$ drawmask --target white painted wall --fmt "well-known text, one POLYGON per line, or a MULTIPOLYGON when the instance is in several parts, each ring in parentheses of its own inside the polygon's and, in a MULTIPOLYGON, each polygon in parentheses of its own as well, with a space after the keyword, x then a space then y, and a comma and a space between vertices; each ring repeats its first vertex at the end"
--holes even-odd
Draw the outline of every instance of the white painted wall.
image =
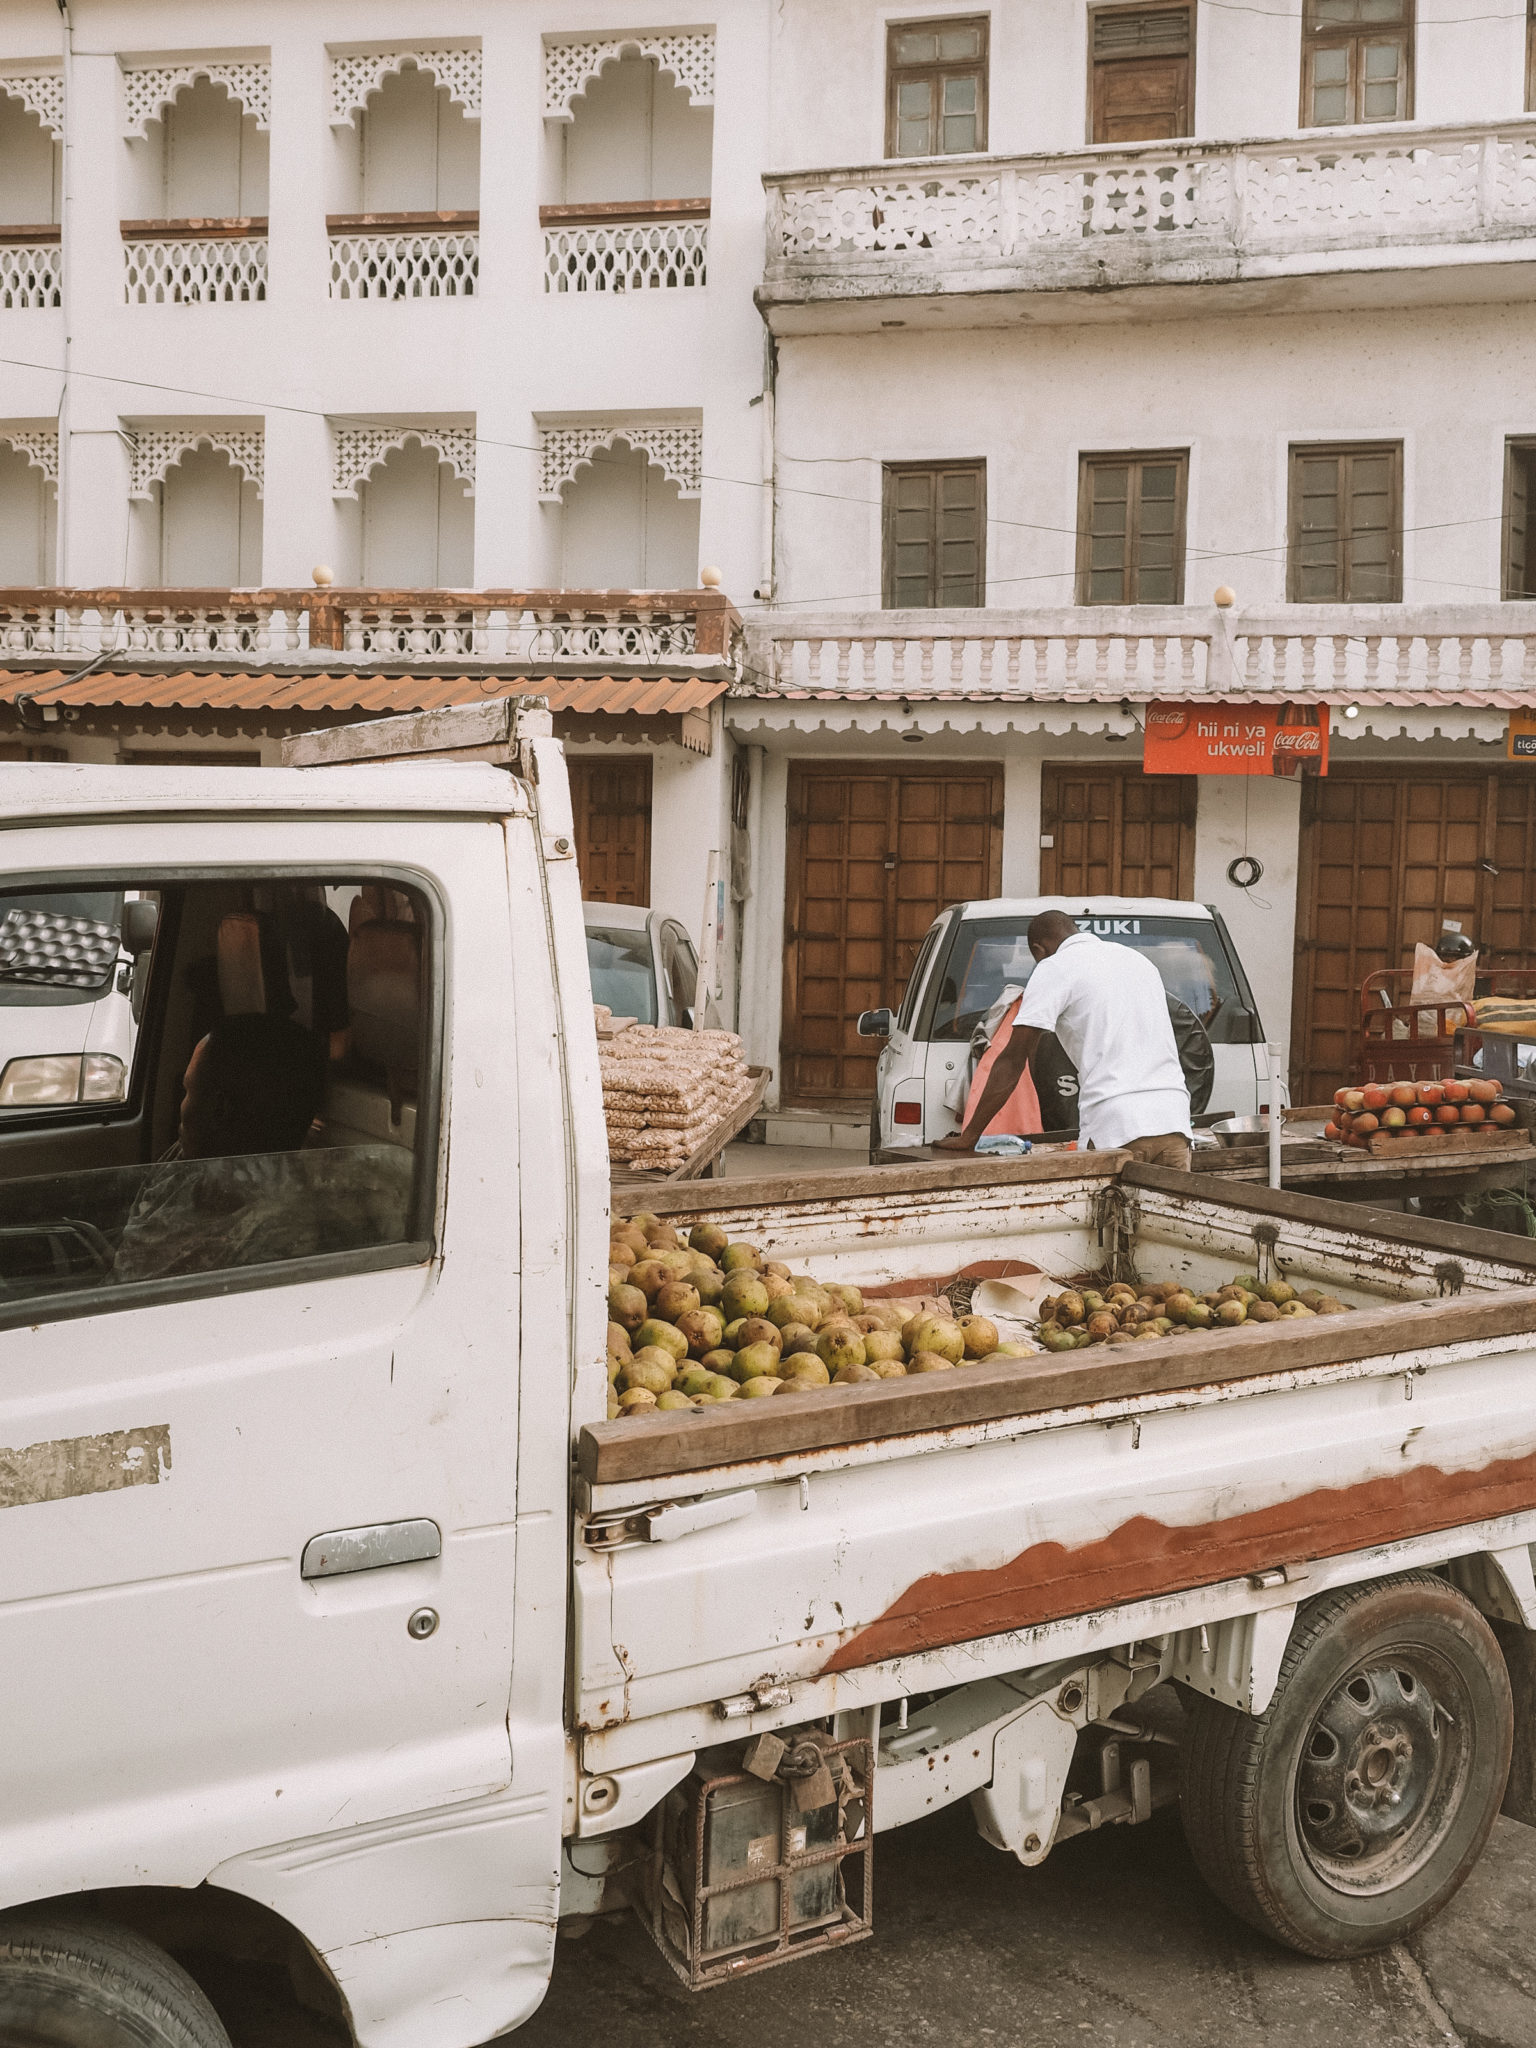
MULTIPOLYGON (((979 7, 962 0, 896 10, 878 0, 784 0, 776 8, 771 169, 795 169, 876 162, 884 155, 884 69, 887 20, 989 12, 991 28, 989 150, 997 154, 1080 150, 1089 141, 1087 10, 1079 0, 1036 0, 1029 7, 979 7)), ((1301 0, 1277 0, 1269 9, 1198 8, 1195 56, 1195 130, 1202 140, 1294 133, 1299 117, 1301 0)), ((1420 0, 1416 10, 1417 58, 1415 118, 1422 123, 1514 117, 1524 106, 1524 25, 1516 9, 1469 11, 1456 0, 1420 0)))
POLYGON ((699 569, 699 499, 682 499, 678 486, 639 451, 620 440, 610 449, 600 449, 567 485, 560 509, 560 585, 571 588, 695 588, 699 569))
POLYGON ((1299 779, 1250 776, 1204 776, 1198 781, 1194 897, 1221 912, 1247 971, 1267 1039, 1278 1043, 1289 1059, 1301 787, 1299 779), (1227 879, 1228 864, 1247 854, 1263 863, 1263 875, 1251 890, 1240 889, 1227 879))
POLYGON ((132 509, 130 575, 133 583, 142 587, 213 589, 261 585, 263 509, 255 487, 221 450, 205 447, 189 451, 153 489, 152 499, 135 501, 132 509))
POLYGON ((355 130, 338 130, 342 187, 336 211, 389 212, 476 209, 480 202, 480 125, 465 114, 431 73, 413 65, 387 76, 357 119, 355 130))
POLYGON ((265 215, 268 204, 268 138, 256 121, 224 87, 202 78, 183 88, 159 118, 149 123, 146 136, 126 142, 125 217, 136 219, 222 218, 265 215))
POLYGON ((52 583, 56 520, 56 489, 38 467, 11 448, 0 443, 0 586, 46 585, 52 583))
POLYGON ((566 203, 708 197, 713 141, 713 110, 691 106, 687 92, 659 71, 656 61, 633 53, 609 62, 575 102, 573 121, 562 125, 563 189, 557 196, 566 203))
POLYGON ((1536 323, 1526 302, 1499 304, 1036 328, 927 335, 919 331, 781 340, 778 379, 777 595, 782 603, 864 609, 879 605, 881 461, 982 458, 987 462, 988 600, 1000 607, 1072 603, 1079 462, 1084 452, 1180 448, 1190 451, 1186 600, 1203 604, 1225 582, 1246 606, 1283 602, 1289 444, 1312 441, 1401 440, 1404 448, 1404 595, 1407 602, 1497 602, 1505 437, 1536 432, 1536 323), (1448 364, 1454 366, 1455 404, 1446 403, 1448 364))
POLYGON ((474 582, 474 502, 461 479, 433 450, 416 441, 390 452, 360 487, 358 576, 364 585, 385 588, 466 588, 474 582))
POLYGON ((57 223, 60 194, 61 150, 49 131, 44 128, 36 115, 9 94, 0 94, 0 225, 36 225, 57 223))

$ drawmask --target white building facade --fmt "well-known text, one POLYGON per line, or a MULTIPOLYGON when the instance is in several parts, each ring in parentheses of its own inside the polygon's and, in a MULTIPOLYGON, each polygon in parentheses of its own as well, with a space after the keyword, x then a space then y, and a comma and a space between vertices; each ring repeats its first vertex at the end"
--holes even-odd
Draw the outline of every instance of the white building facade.
POLYGON ((588 893, 649 901, 697 929, 712 857, 729 885, 722 988, 782 1101, 833 1118, 867 1102, 875 1048, 853 1032, 858 1010, 897 997, 934 910, 957 896, 1044 891, 1198 896, 1225 915, 1303 1095, 1347 1063, 1359 980, 1453 920, 1509 964, 1536 963, 1536 765, 1506 758, 1507 720, 1536 695, 1536 317, 1536 0, 1459 15, 1448 0, 969 7, 733 0, 691 23, 588 0, 244 0, 211 13, 174 0, 18 0, 0 22, 0 593, 14 744, 86 756, 272 751, 289 723, 552 681, 585 808, 588 893), (1327 780, 1142 773, 1148 704, 1326 703, 1333 743, 1327 780))

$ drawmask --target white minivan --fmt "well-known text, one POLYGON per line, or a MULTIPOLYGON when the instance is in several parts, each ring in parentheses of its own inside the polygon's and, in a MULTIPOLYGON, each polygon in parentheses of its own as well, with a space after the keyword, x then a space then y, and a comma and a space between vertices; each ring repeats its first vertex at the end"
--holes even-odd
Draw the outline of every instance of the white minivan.
POLYGON ((935 920, 923 943, 899 1009, 867 1011, 859 1019, 860 1035, 888 1038, 879 1060, 870 1134, 871 1157, 891 1148, 926 1145, 957 1129, 972 1062, 971 1036, 1006 984, 1026 984, 1034 965, 1025 937, 1031 919, 1045 910, 1062 910, 1096 936, 1144 953, 1157 967, 1167 989, 1200 1018, 1210 1042, 1215 1074, 1206 1116, 1256 1114, 1266 1096, 1263 1030, 1247 976, 1221 916, 1209 905, 1161 898, 1035 897, 977 900, 951 906, 935 920))

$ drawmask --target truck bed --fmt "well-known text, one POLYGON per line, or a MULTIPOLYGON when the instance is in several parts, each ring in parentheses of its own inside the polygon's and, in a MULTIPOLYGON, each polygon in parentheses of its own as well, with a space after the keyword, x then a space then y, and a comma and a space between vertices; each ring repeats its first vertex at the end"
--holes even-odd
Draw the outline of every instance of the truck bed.
POLYGON ((1003 1262, 1034 1264, 1058 1279, 1107 1267, 1210 1286, 1264 1262, 1326 1284, 1354 1314, 1034 1358, 811 1398, 589 1426, 580 1432, 575 1636, 577 1713, 587 1769, 612 1769, 697 1748, 731 1725, 766 1727, 1210 1623, 1297 1599, 1296 1584, 1521 1546, 1536 1537, 1536 1247, 1518 1239, 1125 1164, 1076 1156, 1048 1161, 969 1162, 775 1183, 739 1182, 652 1190, 648 1205, 676 1225, 707 1218, 825 1280, 915 1283, 1003 1262))

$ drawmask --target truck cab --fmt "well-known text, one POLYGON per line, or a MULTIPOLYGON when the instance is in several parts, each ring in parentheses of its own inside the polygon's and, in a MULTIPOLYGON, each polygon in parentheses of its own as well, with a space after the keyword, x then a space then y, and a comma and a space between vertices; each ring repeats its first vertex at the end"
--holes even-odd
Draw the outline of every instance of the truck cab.
POLYGON ((1265 1034, 1242 963, 1220 914, 1208 905, 1168 899, 1032 897, 971 900, 946 909, 928 930, 898 1009, 866 1012, 860 1020, 861 1034, 888 1038, 879 1060, 871 1126, 871 1157, 883 1150, 929 1145, 959 1127, 972 1061, 971 1035, 1006 985, 1026 985, 1034 965, 1025 937, 1030 922, 1038 913, 1057 908, 1105 941, 1133 948, 1153 960, 1168 990, 1200 1018, 1211 1044, 1215 1070, 1209 1115, 1255 1115, 1267 1093, 1263 1056, 1265 1034))

